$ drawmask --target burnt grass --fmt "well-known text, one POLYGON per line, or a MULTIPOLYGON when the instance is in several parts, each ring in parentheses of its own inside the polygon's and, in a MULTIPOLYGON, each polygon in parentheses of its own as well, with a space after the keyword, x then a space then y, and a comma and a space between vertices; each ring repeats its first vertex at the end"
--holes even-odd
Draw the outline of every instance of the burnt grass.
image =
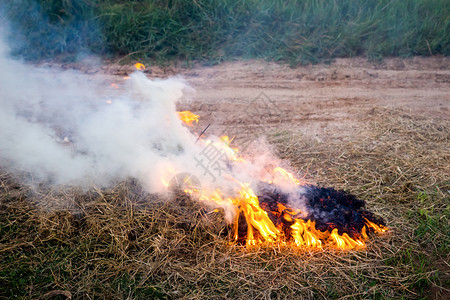
POLYGON ((160 196, 146 194, 134 180, 119 183, 110 189, 93 188, 90 192, 68 187, 42 187, 32 189, 3 169, 0 173, 0 299, 21 298, 64 299, 68 298, 145 299, 213 299, 236 298, 274 299, 291 297, 295 299, 368 298, 383 299, 416 298, 445 299, 449 297, 450 283, 449 278, 449 202, 450 190, 449 121, 424 119, 402 110, 386 108, 373 110, 360 134, 350 140, 321 143, 303 137, 293 132, 276 132, 267 137, 281 158, 288 160, 299 173, 307 172, 307 178, 322 186, 345 190, 366 202, 366 208, 384 219, 390 230, 385 234, 371 236, 366 248, 355 251, 296 249, 275 244, 247 249, 243 246, 230 243, 230 228, 225 223, 222 212, 213 212, 200 204, 180 195, 169 201, 160 196))

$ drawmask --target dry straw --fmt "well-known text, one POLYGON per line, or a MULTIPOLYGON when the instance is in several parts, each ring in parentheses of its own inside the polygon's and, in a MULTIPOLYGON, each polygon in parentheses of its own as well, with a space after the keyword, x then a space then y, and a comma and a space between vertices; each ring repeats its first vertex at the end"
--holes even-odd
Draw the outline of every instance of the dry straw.
POLYGON ((420 235, 421 224, 437 217, 448 229, 449 169, 449 122, 419 119, 399 109, 376 109, 367 117, 370 121, 349 141, 313 142, 293 133, 278 133, 267 138, 275 145, 279 155, 301 171, 309 170, 307 177, 323 185, 346 189, 367 202, 368 208, 384 218, 391 229, 387 234, 372 237, 365 249, 352 251, 297 249, 272 244, 250 249, 230 243, 229 228, 225 223, 221 212, 210 212, 201 205, 181 195, 168 202, 157 196, 146 194, 135 181, 120 182, 113 189, 97 189, 87 192, 66 188, 42 188, 33 192, 3 171, 0 180, 1 191, 0 198, 0 299, 15 296, 53 298, 139 298, 230 299, 241 298, 270 299, 291 298, 295 299, 416 298, 425 296, 442 299, 449 295, 448 232, 429 226, 430 230, 420 235))

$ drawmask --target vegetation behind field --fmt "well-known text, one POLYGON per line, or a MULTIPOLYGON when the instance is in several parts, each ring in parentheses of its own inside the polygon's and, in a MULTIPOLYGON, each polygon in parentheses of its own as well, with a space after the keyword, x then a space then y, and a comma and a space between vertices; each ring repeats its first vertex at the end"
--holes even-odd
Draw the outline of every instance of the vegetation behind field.
POLYGON ((383 235, 371 235, 366 248, 352 251, 337 251, 330 248, 319 250, 291 247, 277 243, 248 248, 232 243, 232 232, 225 222, 223 210, 212 211, 182 195, 167 201, 161 196, 146 193, 136 180, 130 179, 111 188, 86 191, 73 187, 43 187, 33 192, 29 187, 16 181, 5 169, 0 169, 0 299, 260 299, 449 299, 450 273, 448 266, 450 255, 449 163, 448 144, 449 121, 436 121, 415 117, 404 110, 375 109, 372 118, 353 141, 321 143, 290 132, 278 131, 268 137, 280 157, 289 161, 298 170, 308 170, 309 176, 323 186, 342 188, 367 201, 368 209, 385 218, 390 231, 383 235))
POLYGON ((60 1, 52 0, 20 0, 1 5, 14 31, 12 38, 15 42, 14 51, 28 59, 35 60, 62 57, 66 59, 75 59, 80 50, 90 53, 162 61, 177 59, 188 60, 200 60, 212 63, 234 58, 260 58, 297 64, 330 60, 336 57, 366 56, 370 59, 380 59, 385 56, 450 55, 450 2, 445 0, 348 0, 332 1, 310 0, 297 1, 231 0, 175 0, 171 1, 89 0, 60 1))

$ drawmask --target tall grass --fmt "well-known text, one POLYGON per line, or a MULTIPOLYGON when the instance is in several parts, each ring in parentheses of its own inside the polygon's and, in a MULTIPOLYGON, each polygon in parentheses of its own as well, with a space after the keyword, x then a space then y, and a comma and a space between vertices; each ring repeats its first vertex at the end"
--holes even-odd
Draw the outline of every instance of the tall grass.
POLYGON ((169 1, 93 0, 58 1, 54 0, 21 0, 2 5, 13 27, 18 29, 14 38, 21 37, 22 43, 15 50, 30 59, 52 58, 59 54, 74 53, 82 49, 98 54, 133 55, 141 58, 164 59, 197 59, 211 61, 233 58, 261 58, 288 61, 294 64, 327 60, 337 57, 347 57, 364 55, 370 58, 381 58, 387 56, 400 56, 450 54, 450 2, 446 0, 341 0, 337 1, 319 0, 277 0, 273 1, 257 0, 173 0, 169 1))

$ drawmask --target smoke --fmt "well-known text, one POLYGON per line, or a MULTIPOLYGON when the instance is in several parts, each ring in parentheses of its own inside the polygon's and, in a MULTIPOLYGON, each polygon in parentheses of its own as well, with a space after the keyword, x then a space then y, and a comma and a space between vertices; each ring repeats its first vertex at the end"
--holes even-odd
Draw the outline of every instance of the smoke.
MULTIPOLYGON (((228 156, 220 170, 202 168, 201 160, 206 148, 214 144, 223 144, 220 138, 212 136, 210 144, 197 141, 198 135, 190 132, 178 117, 175 105, 181 101, 188 101, 187 95, 192 94, 193 90, 181 77, 150 80, 140 70, 130 75, 128 80, 104 75, 90 75, 74 70, 62 70, 55 67, 42 67, 26 64, 11 57, 4 39, 0 39, 0 149, 0 166, 32 184, 75 186, 88 189, 94 186, 109 187, 118 182, 130 178, 137 179, 149 193, 166 193, 169 180, 180 173, 192 174, 199 180, 204 190, 214 191, 219 187, 226 197, 237 197, 242 182, 250 183, 255 191, 259 180, 273 180, 272 169, 281 162, 274 157, 264 142, 258 142, 259 148, 250 154, 247 161, 233 164, 228 156)), ((236 210, 229 200, 221 203, 213 202, 208 204, 225 208, 227 220, 231 221, 236 210)))
POLYGON ((42 181, 52 184, 64 184, 88 186, 94 184, 106 186, 114 181, 130 177, 135 177, 145 184, 148 190, 161 191, 153 178, 159 176, 158 172, 162 165, 172 163, 187 155, 190 147, 194 148, 193 137, 177 118, 175 111, 175 104, 182 99, 183 91, 190 89, 183 80, 177 77, 164 80, 149 80, 140 72, 135 73, 117 89, 110 86, 112 80, 104 76, 93 76, 74 71, 65 71, 48 67, 37 67, 24 64, 8 56, 8 48, 2 39, 0 43, 0 108, 0 154, 1 164, 18 173, 30 173, 35 181, 42 181))

